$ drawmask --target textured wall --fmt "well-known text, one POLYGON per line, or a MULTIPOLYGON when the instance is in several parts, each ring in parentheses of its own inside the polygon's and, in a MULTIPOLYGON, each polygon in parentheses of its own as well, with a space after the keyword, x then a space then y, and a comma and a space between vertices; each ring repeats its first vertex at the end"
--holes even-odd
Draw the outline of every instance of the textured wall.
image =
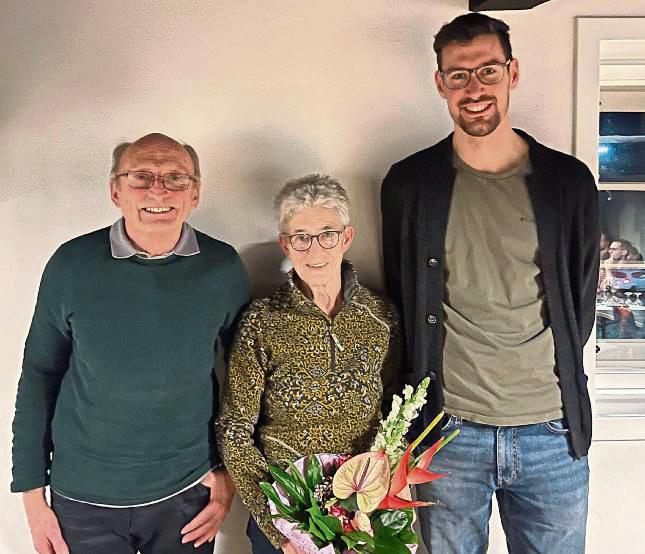
MULTIPOLYGON (((285 180, 313 171, 331 173, 347 185, 354 202, 354 217, 358 234, 351 255, 366 283, 381 285, 378 203, 379 183, 392 162, 441 138, 451 129, 444 107, 434 90, 431 40, 440 25, 466 10, 466 0, 313 0, 125 1, 67 1, 5 0, 0 9, 0 163, 3 176, 0 192, 0 232, 3 255, 0 264, 1 350, 4 354, 0 399, 0 553, 23 554, 31 551, 19 497, 9 495, 11 422, 22 347, 33 307, 38 280, 47 258, 63 240, 111 223, 118 215, 109 202, 107 180, 112 146, 154 130, 191 142, 202 156, 205 180, 202 203, 191 219, 195 227, 234 244, 242 254, 259 292, 267 292, 279 279, 275 229, 270 207, 272 196, 285 180)), ((615 0, 593 9, 586 0, 554 0, 530 11, 503 14, 511 26, 515 54, 520 59, 521 83, 512 100, 512 121, 550 145, 570 152, 572 146, 574 35, 575 15, 641 15, 641 3, 635 0, 615 0)), ((636 518, 622 499, 608 507, 602 501, 592 511, 592 539, 596 545, 610 544, 602 525, 624 530, 619 539, 635 544, 630 531, 636 518)), ((238 538, 244 523, 239 509, 230 519, 217 552, 245 552, 238 538)), ((594 552, 626 552, 635 550, 598 547, 594 552)), ((632 458, 631 450, 615 463, 632 458)))

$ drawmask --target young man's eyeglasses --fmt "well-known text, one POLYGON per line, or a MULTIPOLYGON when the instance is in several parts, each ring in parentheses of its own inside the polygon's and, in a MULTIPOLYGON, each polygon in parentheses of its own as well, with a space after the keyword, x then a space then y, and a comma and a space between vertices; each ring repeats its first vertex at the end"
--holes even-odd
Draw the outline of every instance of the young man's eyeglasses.
POLYGON ((136 189, 147 189, 152 188, 157 178, 159 178, 164 188, 170 191, 185 191, 192 182, 197 182, 198 178, 185 174, 175 173, 157 174, 146 171, 134 171, 132 172, 126 172, 114 175, 115 178, 125 177, 129 186, 136 189))
POLYGON ((345 229, 345 226, 340 230, 330 230, 324 231, 316 235, 312 235, 304 233, 298 233, 291 235, 282 235, 288 238, 291 245, 294 250, 303 252, 309 250, 313 242, 313 239, 316 239, 321 247, 325 249, 331 249, 338 245, 341 236, 345 229))
POLYGON ((489 64, 470 69, 464 68, 457 68, 439 72, 446 87, 452 90, 465 88, 469 83, 473 72, 479 81, 485 85, 492 85, 497 84, 503 80, 505 68, 512 62, 512 58, 505 62, 489 64))

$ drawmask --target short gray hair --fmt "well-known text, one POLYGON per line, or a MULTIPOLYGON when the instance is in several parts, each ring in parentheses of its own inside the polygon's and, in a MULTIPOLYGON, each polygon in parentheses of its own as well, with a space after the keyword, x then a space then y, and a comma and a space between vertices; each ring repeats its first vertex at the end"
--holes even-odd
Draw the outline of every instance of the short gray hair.
MULTIPOLYGON (((133 142, 122 142, 115 147, 112 153, 112 164, 110 174, 111 178, 118 173, 121 159, 124 153, 133 142)), ((184 143, 180 143, 189 155, 194 166, 195 174, 197 178, 201 178, 200 164, 198 155, 193 147, 184 143)))
POLYGON ((287 182, 276 196, 274 202, 274 206, 281 231, 286 224, 295 214, 303 209, 314 207, 321 207, 334 210, 340 218, 343 225, 350 225, 350 205, 347 193, 343 186, 336 180, 327 175, 312 174, 287 182))

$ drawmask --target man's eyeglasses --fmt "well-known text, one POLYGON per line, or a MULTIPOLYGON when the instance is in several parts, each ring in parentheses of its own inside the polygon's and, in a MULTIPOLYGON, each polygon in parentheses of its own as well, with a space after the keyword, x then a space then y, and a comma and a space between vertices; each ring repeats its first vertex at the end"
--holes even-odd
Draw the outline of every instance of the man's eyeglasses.
POLYGON ((470 69, 464 68, 457 68, 439 72, 446 87, 452 90, 465 88, 469 83, 473 72, 479 81, 485 85, 492 85, 497 84, 503 80, 505 68, 512 62, 512 58, 505 62, 489 64, 470 69))
POLYGON ((190 186, 191 182, 198 182, 197 178, 186 174, 174 173, 158 174, 146 171, 133 171, 113 175, 115 178, 126 177, 129 186, 136 189, 147 189, 152 188, 157 178, 159 178, 164 188, 170 191, 184 191, 190 186))
POLYGON ((333 230, 328 230, 316 235, 312 235, 304 233, 298 233, 291 235, 283 235, 290 240, 289 241, 293 249, 297 251, 306 251, 310 249, 314 238, 316 239, 321 247, 325 249, 331 249, 337 246, 341 236, 345 229, 345 227, 339 231, 333 230))

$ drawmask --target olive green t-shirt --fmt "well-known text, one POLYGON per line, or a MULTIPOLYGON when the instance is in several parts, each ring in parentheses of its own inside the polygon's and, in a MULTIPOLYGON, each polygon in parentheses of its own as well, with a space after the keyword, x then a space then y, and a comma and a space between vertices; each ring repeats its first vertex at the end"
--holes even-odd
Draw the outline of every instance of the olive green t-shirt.
POLYGON ((468 166, 455 155, 453 164, 457 171, 447 227, 445 264, 447 272, 444 306, 445 336, 443 364, 445 411, 471 421, 498 426, 520 425, 540 422, 562 417, 562 402, 555 366, 553 337, 549 322, 540 266, 536 222, 525 179, 530 172, 529 157, 514 170, 497 174, 483 173, 468 166))

